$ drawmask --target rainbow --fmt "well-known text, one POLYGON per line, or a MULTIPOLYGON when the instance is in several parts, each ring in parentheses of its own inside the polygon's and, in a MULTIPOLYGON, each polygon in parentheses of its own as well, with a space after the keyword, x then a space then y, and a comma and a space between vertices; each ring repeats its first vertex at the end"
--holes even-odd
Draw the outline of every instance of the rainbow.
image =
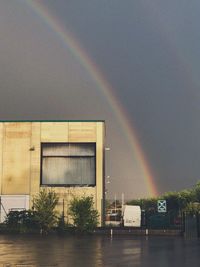
POLYGON ((127 139, 136 156, 136 160, 137 160, 142 172, 149 195, 153 197, 158 195, 158 193, 153 177, 152 171, 140 145, 137 136, 136 131, 131 125, 129 121, 127 113, 119 102, 116 96, 112 87, 108 82, 103 76, 99 69, 69 31, 64 28, 59 22, 41 2, 41 0, 28 0, 27 3, 32 9, 55 33, 59 37, 70 52, 87 71, 91 76, 94 81, 98 87, 104 94, 113 112, 117 118, 121 125, 124 130, 127 139))

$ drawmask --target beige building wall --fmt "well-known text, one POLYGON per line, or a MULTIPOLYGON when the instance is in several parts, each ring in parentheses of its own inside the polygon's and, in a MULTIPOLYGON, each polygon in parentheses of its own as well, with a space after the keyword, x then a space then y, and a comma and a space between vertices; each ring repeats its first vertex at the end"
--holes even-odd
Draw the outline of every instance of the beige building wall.
POLYGON ((96 142, 96 186, 92 187, 53 187, 54 191, 59 195, 59 201, 58 210, 62 213, 64 204, 64 209, 66 220, 70 220, 67 207, 73 196, 79 196, 86 195, 93 196, 95 207, 99 212, 100 216, 100 223, 102 219, 103 187, 104 172, 103 174, 104 129, 104 122, 100 121, 94 122, 75 122, 66 121, 62 122, 0 122, 0 191, 1 195, 30 195, 30 209, 32 205, 32 200, 39 191, 41 187, 40 183, 41 169, 41 143, 50 142, 76 142, 80 143, 85 142, 96 142))
POLYGON ((3 172, 2 177, 1 188, 2 194, 14 195, 15 194, 29 194, 30 190, 30 153, 29 149, 30 147, 31 127, 31 123, 4 123, 3 128, 3 156, 2 164, 3 172))
POLYGON ((0 123, 0 196, 2 193, 2 186, 3 170, 3 125, 4 124, 0 123))

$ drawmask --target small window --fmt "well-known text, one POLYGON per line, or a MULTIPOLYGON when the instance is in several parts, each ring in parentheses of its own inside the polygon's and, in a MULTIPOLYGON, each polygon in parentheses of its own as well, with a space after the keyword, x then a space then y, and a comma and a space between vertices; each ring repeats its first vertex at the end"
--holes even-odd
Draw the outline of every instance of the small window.
POLYGON ((42 185, 59 186, 95 186, 96 182, 95 175, 96 147, 95 143, 42 143, 42 149, 41 153, 42 157, 42 162, 41 183, 42 185))

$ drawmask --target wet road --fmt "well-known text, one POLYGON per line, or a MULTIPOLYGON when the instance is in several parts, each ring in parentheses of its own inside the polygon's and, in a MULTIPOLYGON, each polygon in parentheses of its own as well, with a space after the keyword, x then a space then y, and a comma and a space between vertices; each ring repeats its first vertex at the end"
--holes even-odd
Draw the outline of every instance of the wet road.
POLYGON ((61 267, 67 266, 71 267, 78 266, 82 267, 105 266, 118 266, 122 267, 133 266, 155 267, 180 266, 182 267, 187 266, 194 267, 199 266, 200 258, 200 240, 195 239, 191 240, 187 240, 181 237, 122 237, 114 237, 112 238, 104 236, 85 236, 79 237, 69 236, 65 237, 57 236, 24 236, 22 235, 14 236, 5 235, 0 237, 0 266, 13 267, 15 266, 20 267, 48 267, 54 266, 61 267))

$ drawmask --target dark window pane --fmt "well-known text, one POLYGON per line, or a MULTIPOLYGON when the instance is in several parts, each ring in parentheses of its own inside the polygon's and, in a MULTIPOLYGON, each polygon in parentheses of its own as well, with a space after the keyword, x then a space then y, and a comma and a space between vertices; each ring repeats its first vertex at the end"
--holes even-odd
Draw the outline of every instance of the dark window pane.
POLYGON ((95 144, 91 143, 77 144, 73 143, 67 144, 51 144, 47 143, 49 144, 43 144, 43 156, 95 156, 95 144))
POLYGON ((95 144, 91 143, 81 144, 71 144, 42 144, 42 184, 49 185, 95 185, 95 144))

